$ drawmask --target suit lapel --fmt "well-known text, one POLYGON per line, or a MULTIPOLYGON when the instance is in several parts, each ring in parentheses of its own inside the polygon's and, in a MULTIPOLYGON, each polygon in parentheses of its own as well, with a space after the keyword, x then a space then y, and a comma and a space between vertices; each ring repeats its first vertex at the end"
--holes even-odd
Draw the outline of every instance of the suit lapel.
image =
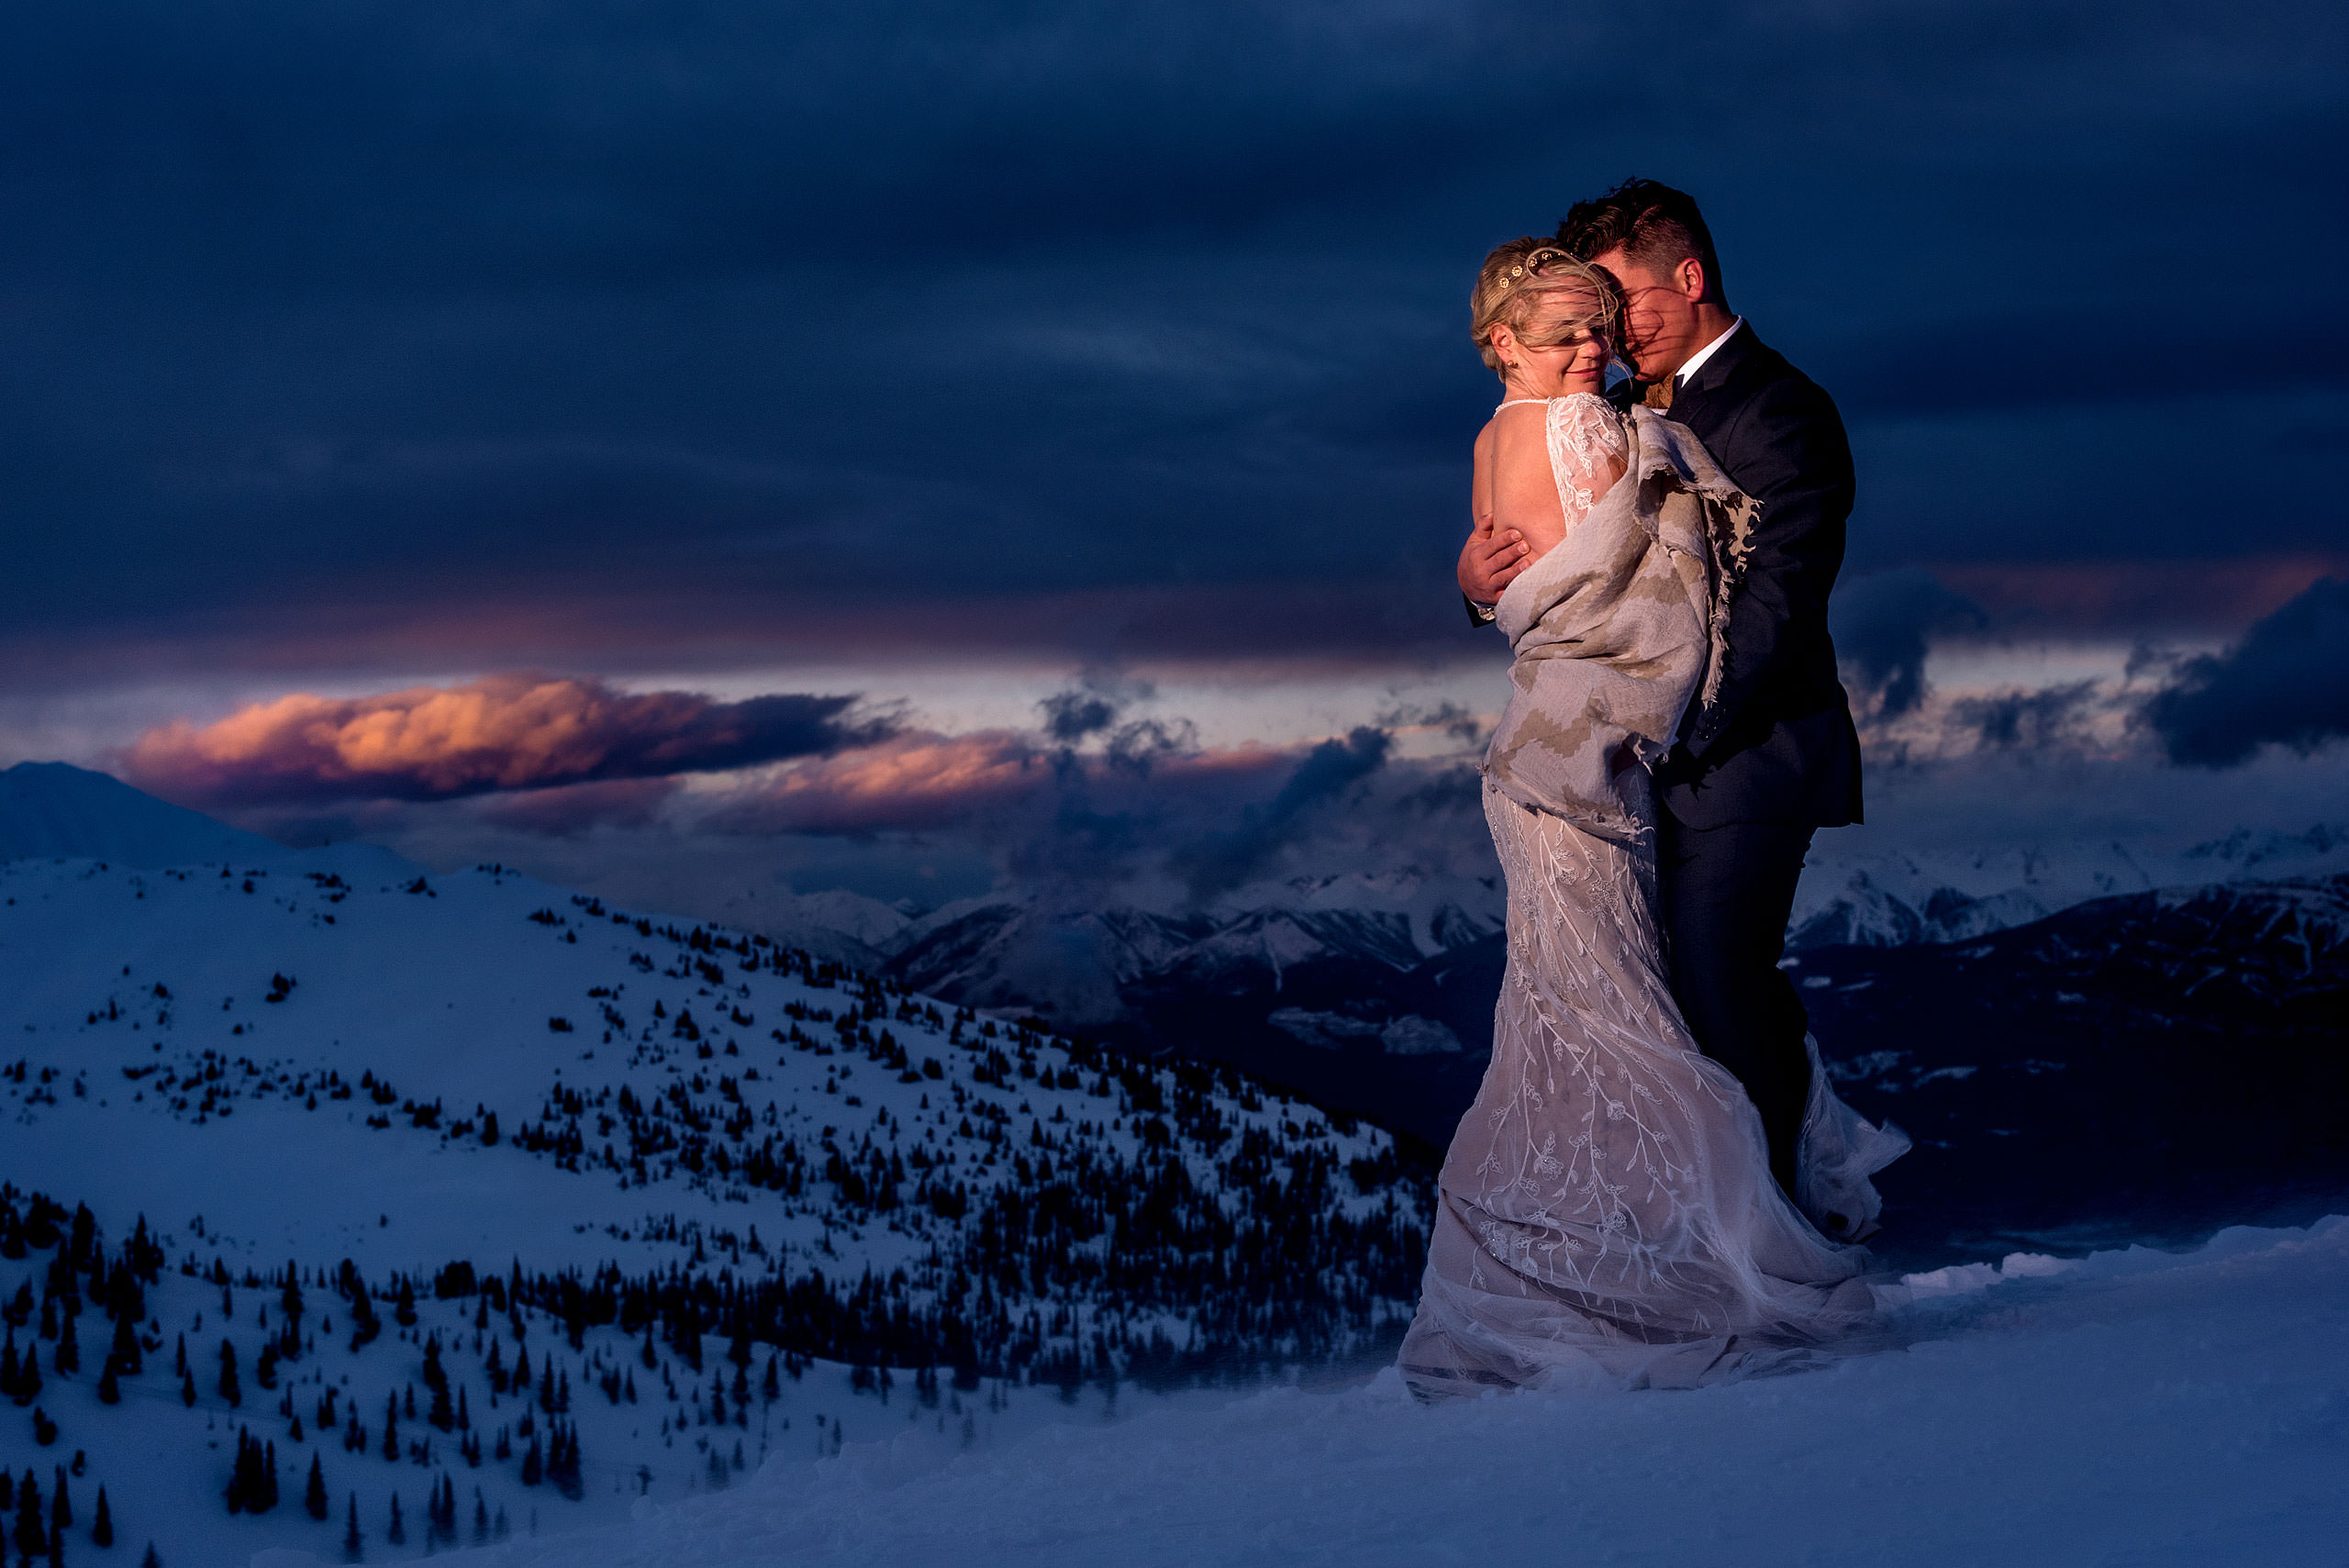
POLYGON ((1675 393, 1667 416, 1695 429, 1711 397, 1729 383, 1738 369, 1760 346, 1749 323, 1741 323, 1734 332, 1675 393))

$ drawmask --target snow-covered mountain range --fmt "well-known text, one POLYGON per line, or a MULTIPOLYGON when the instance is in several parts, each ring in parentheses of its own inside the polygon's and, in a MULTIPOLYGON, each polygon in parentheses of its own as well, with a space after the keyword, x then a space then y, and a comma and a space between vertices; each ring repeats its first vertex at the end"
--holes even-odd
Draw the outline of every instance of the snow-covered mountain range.
MULTIPOLYGON (((1497 882, 1402 871, 1249 886, 1191 913, 1017 894, 965 901, 918 917, 849 894, 763 904, 766 932, 825 949, 919 991, 1006 1014, 1031 1014, 1128 1048, 1216 1059, 1294 1086, 1319 1103, 1345 1108, 1441 1143, 1477 1083, 1501 962, 1501 894, 1497 882)), ((2253 898, 2283 883, 2349 873, 2349 828, 2319 825, 2299 835, 2247 833, 2160 854, 2113 843, 1977 851, 1848 851, 1823 834, 1790 922, 1789 946, 1798 955, 1849 947, 1881 950, 1976 940, 2109 900, 2177 889, 2233 888, 2253 898)))
POLYGON ((1910 1131, 1918 1147, 1880 1178, 1888 1203, 1916 1217, 1897 1247, 1998 1247, 2019 1238, 2078 1244, 2152 1232, 2184 1235, 2228 1219, 2306 1209, 2349 1193, 2349 1146, 2338 1130, 2349 1086, 2349 874, 2178 887, 2092 900, 2038 921, 1963 942, 1813 948, 1788 958, 1818 1040, 1850 1097, 1910 1131))
MULTIPOLYGON (((178 1564, 237 1561, 276 1540, 332 1555, 351 1531, 378 1558, 626 1512, 632 1499, 722 1485, 764 1453, 919 1424, 976 1441, 1037 1389, 1173 1381, 1333 1356, 1382 1342, 1411 1307, 1427 1216, 1425 1176, 1385 1133, 1206 1063, 1151 1064, 980 1014, 758 936, 618 910, 495 867, 429 875, 364 847, 168 863, 186 848, 221 848, 203 823, 146 815, 156 831, 100 840, 163 865, 40 856, 0 865, 0 1307, 6 1312, 0 1464, 34 1477, 45 1518, 61 1485, 85 1541, 103 1486, 111 1534, 178 1564)), ((0 830, 54 799, 20 792, 0 830)))
POLYGON ((1834 834, 1822 837, 1801 883, 1789 929, 1789 944, 1797 950, 1843 945, 1887 946, 1964 940, 2032 923, 2092 899, 2171 889, 2349 873, 2349 826, 2320 824, 2300 834, 2240 831, 2180 851, 2154 852, 2110 842, 1984 851, 1847 852, 1838 849, 1834 834))

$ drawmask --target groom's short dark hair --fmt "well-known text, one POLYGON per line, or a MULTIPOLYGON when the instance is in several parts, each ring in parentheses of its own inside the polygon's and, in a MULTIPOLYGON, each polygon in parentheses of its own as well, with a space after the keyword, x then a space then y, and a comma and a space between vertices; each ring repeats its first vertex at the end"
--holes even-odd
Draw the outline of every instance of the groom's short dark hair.
POLYGON ((1662 275, 1687 258, 1699 261, 1714 297, 1726 307, 1725 289, 1712 238, 1693 196, 1653 180, 1632 178, 1599 196, 1576 203, 1558 228, 1557 243, 1576 259, 1586 261, 1620 247, 1655 273, 1662 275))

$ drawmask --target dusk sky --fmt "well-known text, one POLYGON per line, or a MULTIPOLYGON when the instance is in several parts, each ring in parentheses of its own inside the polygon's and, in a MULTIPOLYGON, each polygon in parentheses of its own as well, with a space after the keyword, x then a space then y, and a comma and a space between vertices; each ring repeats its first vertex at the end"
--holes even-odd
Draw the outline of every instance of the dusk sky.
POLYGON ((1452 584, 1473 436, 1496 394, 1465 336, 1467 288, 1484 251, 1634 172, 1690 189, 1711 217, 1731 305, 1839 400, 1861 473, 1835 626, 1869 744, 1872 827, 1887 842, 2126 832, 2176 838, 2349 819, 2349 308, 2339 283, 2349 241, 2349 20, 2337 4, 1282 5, 163 5, 35 0, 0 20, 0 762, 61 757, 289 840, 371 837, 430 862, 491 858, 647 898, 700 878, 845 886, 926 903, 1039 877, 1111 878, 1195 899, 1254 875, 1490 855, 1458 783, 1503 689, 1500 641, 1464 625, 1452 584))

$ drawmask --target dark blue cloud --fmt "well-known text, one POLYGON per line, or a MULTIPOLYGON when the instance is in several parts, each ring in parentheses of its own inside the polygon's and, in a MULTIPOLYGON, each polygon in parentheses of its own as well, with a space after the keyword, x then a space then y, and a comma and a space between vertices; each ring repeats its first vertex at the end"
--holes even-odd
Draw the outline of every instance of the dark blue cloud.
POLYGON ((1940 635, 1984 628, 1988 619, 1973 601, 1946 588, 1931 572, 1912 567, 1859 578, 1844 584, 1831 599, 1831 628, 1845 678, 1863 706, 1884 717, 1896 717, 1915 709, 1926 695, 1925 664, 1932 640, 1940 635))
POLYGON ((2278 744, 2306 752, 2349 733, 2349 581, 2328 578, 2318 583, 2252 628, 2242 642, 2221 653, 2188 660, 2171 684, 2151 697, 2143 714, 2174 763, 2225 768, 2246 761, 2264 744, 2278 744))
MULTIPOLYGON (((1686 183, 1714 215, 1737 305, 1841 398, 1864 462, 1854 564, 2349 549, 2339 507, 2288 506, 2274 463, 2238 499, 2275 527, 2222 530, 2150 469, 2206 419, 2183 395, 2246 411, 2280 400, 2311 449, 2349 433, 2349 312, 2321 299, 2275 323, 2234 306, 2232 257, 2341 253, 2349 232, 2324 191, 2349 122, 2336 7, 2026 5, 1805 14, 1708 1, 1671 13, 1568 13, 1527 0, 1443 0, 1375 9, 1242 4, 652 7, 468 4, 195 6, 98 0, 13 7, 0 21, 0 619, 46 641, 130 639, 202 620, 208 636, 264 641, 296 606, 358 630, 514 606, 517 627, 560 625, 610 599, 755 604, 772 626, 839 604, 1214 590, 1275 606, 1247 635, 1299 651, 1348 637, 1415 659, 1472 648, 1442 596, 1464 510, 1466 444, 1492 396, 1460 321, 1466 278, 1493 240, 1549 227, 1574 198, 1637 170, 1686 183), (1304 584, 1353 595, 1342 610, 1291 613, 1304 584)), ((1050 628, 1061 644, 1103 661, 1141 651, 1142 610, 1050 628)))
POLYGON ((1343 739, 1320 742, 1307 754, 1268 804, 1245 810, 1237 828, 1200 839, 1177 851, 1174 857, 1186 873, 1195 898, 1202 899, 1242 883, 1266 864, 1280 848, 1293 840, 1312 809, 1341 795, 1385 765, 1393 740, 1385 729, 1358 726, 1343 739))

